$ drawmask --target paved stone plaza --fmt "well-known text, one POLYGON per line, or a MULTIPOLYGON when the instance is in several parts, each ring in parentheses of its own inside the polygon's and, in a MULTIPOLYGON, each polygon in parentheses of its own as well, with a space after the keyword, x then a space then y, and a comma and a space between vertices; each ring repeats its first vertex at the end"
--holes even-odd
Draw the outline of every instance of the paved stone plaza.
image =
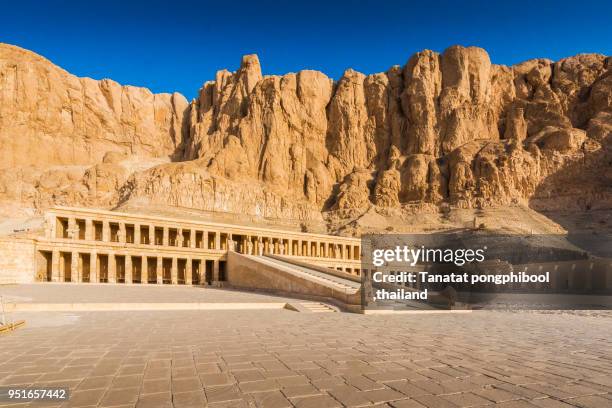
POLYGON ((81 312, 76 313, 44 312, 15 314, 13 318, 26 318, 27 326, 0 338, 0 385, 68 386, 73 390, 70 402, 62 406, 81 407, 307 407, 318 408, 342 406, 415 407, 439 408, 476 406, 523 407, 610 407, 612 403, 612 318, 607 313, 567 314, 480 312, 464 314, 378 316, 338 313, 301 313, 284 310, 237 311, 81 312))
POLYGON ((79 284, 63 284, 42 283, 38 284, 29 284, 0 286, 0 294, 5 300, 20 303, 63 303, 67 302, 82 303, 112 302, 135 303, 148 303, 152 302, 161 303, 194 302, 219 303, 229 303, 252 302, 261 303, 285 301, 289 299, 260 293, 205 287, 179 286, 173 285, 153 285, 149 286, 135 285, 79 284))

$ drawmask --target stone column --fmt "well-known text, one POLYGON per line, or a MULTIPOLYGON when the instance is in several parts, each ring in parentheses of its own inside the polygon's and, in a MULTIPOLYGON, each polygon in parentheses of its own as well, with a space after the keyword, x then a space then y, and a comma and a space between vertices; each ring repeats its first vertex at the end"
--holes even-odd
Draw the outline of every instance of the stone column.
POLYGON ((192 283, 192 260, 191 258, 187 258, 186 262, 185 275, 185 285, 191 285, 192 283))
POLYGON ((221 248, 221 237, 219 236, 222 234, 218 231, 216 232, 215 233, 215 250, 220 250, 221 248))
POLYGON ((167 227, 163 227, 163 240, 162 242, 163 246, 169 246, 169 228, 167 227))
POLYGON ((202 231, 202 245, 204 249, 208 249, 208 231, 202 231))
POLYGON ((156 265, 156 270, 157 284, 163 284, 163 266, 162 257, 159 257, 158 255, 156 265))
POLYGON ((97 253, 98 252, 94 251, 90 254, 90 282, 95 283, 99 283, 98 271, 97 258, 97 253))
POLYGON ((200 285, 205 285, 206 283, 206 260, 204 259, 200 259, 200 268, 199 272, 200 276, 200 285))
POLYGON ((65 282, 65 270, 66 266, 65 255, 62 254, 62 252, 60 252, 59 259, 59 282, 65 282))
POLYGON ((53 250, 52 253, 52 282, 59 282, 61 281, 60 272, 60 254, 59 250, 53 250))
POLYGON ((177 231, 176 246, 178 247, 182 247, 183 245, 183 237, 182 232, 183 234, 182 228, 178 228, 177 231))
POLYGON ((132 266, 133 268, 132 262, 131 255, 127 254, 125 256, 125 266, 124 264, 125 272, 125 281, 128 285, 133 283, 133 273, 132 266))
POLYGON ((134 224, 134 244, 139 245, 141 244, 141 232, 140 228, 141 228, 140 224, 134 224))
POLYGON ((190 231, 190 243, 189 247, 192 248, 196 248, 196 230, 192 228, 190 231))
POLYGON ((122 243, 126 243, 126 228, 125 223, 121 222, 119 223, 118 238, 118 242, 122 243))
MULTIPOLYGON (((600 266, 604 269, 605 277, 605 285, 604 289, 608 290, 612 288, 612 263, 608 263, 606 266, 602 265, 600 266)), ((603 260, 601 263, 603 264, 603 260)))
POLYGON ((149 245, 155 245, 155 226, 153 225, 149 225, 149 245))
POLYGON ((148 284, 148 260, 147 256, 142 256, 141 259, 141 284, 148 284))
POLYGON ((110 226, 109 221, 105 220, 103 220, 102 223, 102 241, 106 242, 110 242, 110 226))
POLYGON ((114 253, 109 253, 108 256, 108 282, 111 283, 115 283, 117 282, 116 269, 116 262, 114 253))
POLYGON ((171 274, 171 283, 175 285, 178 284, 178 265, 177 261, 178 261, 176 257, 172 257, 171 274))
POLYGON ((215 283, 219 282, 219 262, 218 260, 214 260, 213 263, 213 283, 215 283))
POLYGON ((68 221, 67 235, 69 239, 77 239, 78 237, 78 228, 75 217, 70 217, 69 216, 68 221))
POLYGON ((94 240, 95 236, 93 224, 93 220, 91 219, 86 219, 85 222, 85 240, 90 240, 88 241, 94 240))
POLYGON ((71 255, 71 282, 82 282, 81 277, 82 279, 79 266, 79 253, 77 252, 72 252, 71 255))

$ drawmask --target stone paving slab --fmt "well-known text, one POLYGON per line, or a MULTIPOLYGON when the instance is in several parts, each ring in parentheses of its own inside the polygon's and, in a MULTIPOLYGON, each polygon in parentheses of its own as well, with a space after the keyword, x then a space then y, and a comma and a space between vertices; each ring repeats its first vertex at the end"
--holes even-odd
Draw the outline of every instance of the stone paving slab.
POLYGON ((176 285, 169 285, 111 284, 67 283, 47 283, 36 284, 0 285, 0 296, 4 297, 5 301, 19 303, 106 303, 110 302, 119 303, 255 303, 288 301, 288 298, 253 292, 204 287, 176 285))
POLYGON ((246 303, 239 303, 235 302, 223 303, 219 302, 203 303, 199 302, 179 303, 170 303, 166 302, 158 303, 138 303, 134 302, 122 303, 117 302, 103 303, 93 303, 91 302, 79 303, 11 303, 5 304, 5 312, 12 312, 69 311, 145 311, 153 310, 155 311, 164 310, 196 310, 203 311, 226 310, 235 310, 282 309, 287 307, 287 303, 283 302, 268 302, 246 303))
MULTIPOLYGON (((553 407, 612 407, 612 319, 604 312, 597 317, 568 314, 516 313, 488 311, 451 315, 406 315, 306 314, 277 310, 262 311, 48 312, 15 314, 15 318, 29 319, 25 328, 0 338, 0 386, 56 385, 70 387, 73 393, 69 403, 44 406, 85 407, 337 407, 451 408, 476 406, 514 408, 553 407)), ((37 403, 10 406, 43 406, 37 403)))

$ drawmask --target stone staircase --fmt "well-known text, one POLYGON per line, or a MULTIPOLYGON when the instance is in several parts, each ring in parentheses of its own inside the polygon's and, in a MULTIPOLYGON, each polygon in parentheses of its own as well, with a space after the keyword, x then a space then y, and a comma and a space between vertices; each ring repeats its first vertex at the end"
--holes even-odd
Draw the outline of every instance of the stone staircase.
POLYGON ((320 302, 308 301, 303 301, 299 302, 296 302, 300 312, 321 313, 329 313, 338 312, 337 309, 329 305, 320 302))

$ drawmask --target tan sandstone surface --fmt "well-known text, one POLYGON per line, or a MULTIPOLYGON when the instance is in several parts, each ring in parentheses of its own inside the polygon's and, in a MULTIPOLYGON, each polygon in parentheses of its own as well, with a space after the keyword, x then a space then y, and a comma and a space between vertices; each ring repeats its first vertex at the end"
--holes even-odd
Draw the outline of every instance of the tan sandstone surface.
POLYGON ((75 77, 34 53, 0 43, 0 199, 3 219, 34 215, 55 204, 157 211, 167 205, 186 209, 190 216, 211 217, 220 213, 244 222, 278 221, 302 229, 356 234, 370 230, 412 230, 415 223, 422 230, 460 227, 481 222, 491 228, 504 228, 513 217, 528 230, 559 231, 568 225, 552 217, 555 222, 534 212, 594 212, 596 224, 610 226, 609 211, 612 207, 612 58, 596 54, 582 54, 555 62, 543 59, 531 60, 511 67, 492 64, 486 51, 481 48, 453 46, 441 53, 426 50, 410 57, 404 66, 395 66, 383 73, 367 75, 348 69, 337 82, 320 72, 307 70, 280 76, 264 76, 257 55, 244 56, 238 72, 219 71, 213 81, 206 82, 191 104, 180 94, 153 94, 147 89, 75 77))

